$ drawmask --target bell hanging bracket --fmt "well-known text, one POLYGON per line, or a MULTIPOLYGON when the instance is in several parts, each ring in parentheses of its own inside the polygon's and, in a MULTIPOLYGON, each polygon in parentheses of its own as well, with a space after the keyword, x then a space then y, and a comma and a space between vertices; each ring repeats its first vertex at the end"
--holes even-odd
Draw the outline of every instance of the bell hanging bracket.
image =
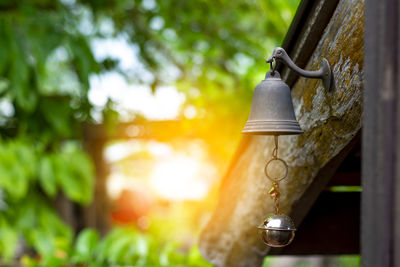
MULTIPOLYGON (((328 92, 332 86, 332 72, 329 63, 327 59, 323 58, 320 64, 320 69, 315 71, 304 70, 297 66, 291 59, 282 47, 275 48, 272 56, 265 61, 271 64, 275 61, 279 61, 283 63, 299 75, 307 78, 322 79, 323 85, 328 92)), ((275 71, 276 63, 272 70, 275 71)))

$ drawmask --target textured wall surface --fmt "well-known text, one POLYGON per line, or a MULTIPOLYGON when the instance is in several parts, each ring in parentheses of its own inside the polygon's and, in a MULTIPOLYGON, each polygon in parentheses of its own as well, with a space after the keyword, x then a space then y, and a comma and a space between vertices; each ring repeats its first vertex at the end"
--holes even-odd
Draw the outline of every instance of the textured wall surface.
MULTIPOLYGON (((320 80, 300 78, 292 90, 292 94, 296 115, 305 134, 297 136, 279 136, 279 156, 287 161, 289 168, 288 178, 280 183, 281 191, 281 210, 286 213, 290 213, 292 205, 299 200, 320 169, 326 164, 346 146, 361 128, 362 104, 363 46, 364 6, 362 0, 341 0, 319 43, 310 59, 306 69, 313 70, 318 69, 320 60, 323 56, 330 62, 335 78, 335 88, 329 92, 325 90, 320 80)), ((268 248, 260 240, 257 229, 265 215, 273 212, 273 204, 268 194, 271 184, 264 176, 263 169, 266 162, 271 156, 273 145, 273 137, 263 136, 253 136, 250 140, 243 152, 222 183, 219 202, 213 215, 200 236, 200 251, 214 265, 222 267, 261 266, 264 255, 268 252, 268 248)))

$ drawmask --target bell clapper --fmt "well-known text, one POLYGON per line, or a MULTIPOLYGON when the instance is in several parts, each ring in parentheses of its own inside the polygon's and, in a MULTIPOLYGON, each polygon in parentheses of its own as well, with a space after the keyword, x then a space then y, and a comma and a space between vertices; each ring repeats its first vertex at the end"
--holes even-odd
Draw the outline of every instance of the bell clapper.
POLYGON ((261 231, 261 236, 263 241, 268 245, 274 247, 281 247, 289 245, 292 241, 294 237, 296 229, 293 222, 289 216, 280 213, 279 208, 279 199, 280 195, 279 182, 287 177, 288 171, 288 166, 286 162, 282 159, 278 157, 278 136, 274 134, 275 147, 272 153, 272 159, 268 161, 264 169, 266 177, 272 182, 272 186, 268 193, 274 202, 274 215, 267 217, 259 227, 258 227, 261 231), (277 161, 281 162, 285 166, 285 171, 283 175, 279 177, 271 177, 268 171, 269 164, 277 161))

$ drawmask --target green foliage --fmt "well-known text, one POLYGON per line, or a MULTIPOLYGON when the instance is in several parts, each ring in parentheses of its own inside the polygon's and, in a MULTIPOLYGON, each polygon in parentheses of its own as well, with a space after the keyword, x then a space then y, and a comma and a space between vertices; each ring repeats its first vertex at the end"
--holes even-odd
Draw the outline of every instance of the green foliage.
POLYGON ((46 265, 47 266, 113 266, 164 267, 178 266, 195 267, 212 267, 201 256, 196 246, 192 247, 187 253, 179 252, 179 246, 176 244, 159 242, 149 235, 141 233, 134 229, 135 228, 124 228, 115 228, 100 241, 97 231, 91 229, 87 229, 80 232, 75 241, 73 249, 60 250, 55 254, 51 247, 45 241, 42 247, 46 250, 46 255, 54 255, 59 256, 39 260, 32 258, 26 257, 22 260, 25 265, 34 267, 46 265))
POLYGON ((93 177, 93 167, 91 162, 87 155, 82 152, 75 144, 66 144, 53 153, 46 152, 39 146, 33 147, 29 140, 16 139, 8 141, 4 141, 0 143, 0 186, 4 191, 7 197, 6 201, 19 201, 25 198, 28 192, 30 186, 37 182, 49 197, 54 197, 60 188, 68 197, 78 203, 86 204, 89 203, 92 197, 93 177))
POLYGON ((84 229, 79 235, 75 243, 75 246, 72 258, 72 261, 78 263, 89 263, 94 260, 96 246, 98 245, 99 237, 98 233, 95 230, 91 229, 84 229))
POLYGON ((37 158, 37 156, 30 146, 20 140, 14 140, 9 142, 0 144, 0 185, 4 192, 14 199, 20 199, 26 196, 29 186, 30 181, 34 178, 34 175, 37 171, 37 167, 35 163, 37 158))
POLYGON ((49 153, 39 145, 32 147, 32 143, 28 140, 18 138, 12 140, 0 142, 0 185, 6 205, 2 207, 0 214, 0 255, 6 259, 12 259, 15 255, 17 243, 21 237, 28 247, 34 248, 43 258, 42 262, 47 266, 54 266, 60 262, 63 262, 70 248, 73 236, 70 228, 58 217, 50 203, 50 199, 54 197, 59 190, 63 191, 70 199, 82 204, 89 203, 92 197, 93 177, 93 169, 90 161, 86 155, 73 143, 62 145, 59 150, 49 153))
POLYGON ((54 172, 58 173, 59 177, 58 182, 65 195, 77 203, 88 204, 92 200, 93 174, 93 169, 90 161, 86 155, 79 150, 74 149, 74 147, 64 149, 62 152, 52 156, 52 159, 54 172))
MULTIPOLYGON (((338 256, 311 256, 299 257, 291 262, 289 266, 298 267, 303 267, 314 266, 316 258, 320 261, 321 266, 326 266, 349 267, 353 267, 360 266, 360 255, 340 255, 338 256)), ((285 266, 290 263, 286 261, 288 257, 286 256, 268 256, 264 258, 263 267, 274 266, 280 264, 281 258, 285 262, 285 266)))
POLYGON ((115 228, 101 241, 95 249, 92 259, 94 261, 94 265, 103 266, 119 265, 122 266, 132 265, 137 266, 177 266, 200 267, 207 267, 212 266, 203 259, 199 253, 197 247, 192 247, 188 253, 179 252, 179 245, 177 244, 161 242, 150 235, 141 233, 131 228, 115 228))
POLYGON ((7 222, 4 218, 0 218, 0 229, 1 227, 0 236, 0 251, 3 258, 7 260, 11 260, 14 256, 17 246, 19 235, 17 231, 13 225, 7 222))
POLYGON ((11 114, 0 114, 0 133, 3 138, 0 141, 0 187, 2 194, 1 200, 3 204, 0 216, 0 256, 9 260, 15 256, 17 242, 22 242, 40 254, 42 265, 53 266, 65 261, 73 238, 72 231, 58 216, 50 203, 59 192, 63 192, 69 199, 81 204, 87 204, 92 200, 93 182, 93 167, 91 161, 77 143, 66 142, 66 139, 75 139, 81 137, 79 124, 90 118, 87 97, 90 75, 100 70, 99 64, 95 60, 89 44, 89 37, 78 30, 79 16, 58 1, 0 1, 0 61, 1 101, 12 106, 11 114), (69 87, 58 81, 69 74, 67 82, 75 86, 69 87))
POLYGON ((337 265, 344 267, 352 267, 361 266, 361 260, 360 255, 344 255, 339 257, 339 264, 337 265))
POLYGON ((27 246, 35 249, 42 257, 42 264, 48 266, 53 266, 63 262, 67 254, 72 241, 72 233, 68 226, 56 215, 53 209, 49 204, 46 198, 38 195, 33 192, 29 192, 25 197, 24 202, 13 201, 9 201, 11 208, 7 209, 0 214, 0 223, 2 227, 0 229, 0 253, 6 259, 12 259, 15 253, 17 241, 22 237, 27 246))

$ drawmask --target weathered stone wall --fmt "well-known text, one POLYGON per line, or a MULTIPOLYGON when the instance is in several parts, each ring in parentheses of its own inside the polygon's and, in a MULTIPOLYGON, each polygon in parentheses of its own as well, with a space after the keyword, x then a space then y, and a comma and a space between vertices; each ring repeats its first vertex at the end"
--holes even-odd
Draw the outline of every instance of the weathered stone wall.
MULTIPOLYGON (((287 161, 289 166, 289 174, 287 179, 281 182, 281 210, 286 213, 290 213, 292 205, 300 199, 321 168, 325 165, 347 145, 361 128, 362 104, 362 86, 364 5, 362 0, 341 0, 338 5, 335 12, 309 62, 305 69, 318 69, 321 57, 327 58, 332 67, 335 79, 335 88, 329 92, 325 90, 320 80, 300 78, 292 90, 292 94, 296 115, 305 134, 297 136, 279 136, 279 156, 287 161)), ((257 227, 265 215, 273 212, 273 204, 267 193, 271 184, 265 177, 263 171, 265 163, 271 156, 273 145, 273 137, 263 136, 253 136, 223 182, 220 193, 220 200, 210 221, 203 231, 200 240, 200 249, 205 258, 217 266, 241 267, 246 266, 260 266, 268 248, 261 242, 257 231, 257 227)))

